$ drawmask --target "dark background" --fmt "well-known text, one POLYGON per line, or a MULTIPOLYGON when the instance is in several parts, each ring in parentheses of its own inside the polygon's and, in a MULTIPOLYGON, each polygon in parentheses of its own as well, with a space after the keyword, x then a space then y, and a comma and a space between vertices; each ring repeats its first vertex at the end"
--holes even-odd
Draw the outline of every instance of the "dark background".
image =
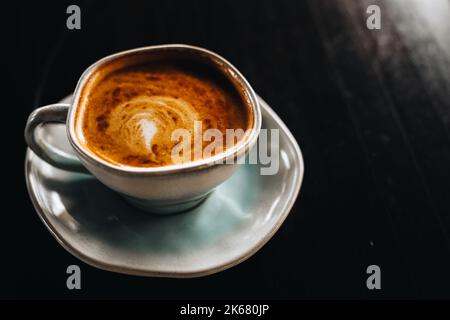
POLYGON ((450 2, 446 0, 366 0, 242 1, 63 1, 2 4, 2 126, 4 171, 1 222, 1 251, 0 297, 9 298, 367 298, 450 298, 450 2), (71 92, 83 70, 101 57, 125 49, 162 43, 185 43, 205 47, 224 56, 239 68, 256 90, 283 119, 298 141, 303 152, 306 170, 301 193, 285 224, 267 245, 247 261, 221 273, 198 279, 182 280, 134 277, 102 271, 86 265, 69 254, 56 242, 38 218, 27 195, 23 171, 25 147, 23 134, 26 118, 33 108, 57 101, 71 92), (77 263, 82 268, 82 291, 66 290, 66 266, 77 263), (382 30, 374 31, 366 29, 366 7, 377 3, 382 9, 382 30), (82 14, 82 30, 66 29, 66 9, 69 4, 79 4, 82 14), (381 266, 381 290, 366 289, 366 267, 372 264, 381 266))

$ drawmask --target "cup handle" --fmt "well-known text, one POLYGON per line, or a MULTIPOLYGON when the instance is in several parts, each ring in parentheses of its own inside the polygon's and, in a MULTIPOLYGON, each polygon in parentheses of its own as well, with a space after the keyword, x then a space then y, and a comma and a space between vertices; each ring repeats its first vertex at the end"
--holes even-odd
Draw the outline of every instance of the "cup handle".
POLYGON ((89 173, 85 167, 83 166, 78 158, 63 151, 55 147, 45 143, 40 139, 36 137, 35 130, 38 127, 47 123, 66 123, 66 121, 70 105, 59 103, 42 107, 35 110, 31 113, 27 121, 25 131, 25 139, 28 145, 35 154, 50 164, 60 169, 82 173, 89 173))

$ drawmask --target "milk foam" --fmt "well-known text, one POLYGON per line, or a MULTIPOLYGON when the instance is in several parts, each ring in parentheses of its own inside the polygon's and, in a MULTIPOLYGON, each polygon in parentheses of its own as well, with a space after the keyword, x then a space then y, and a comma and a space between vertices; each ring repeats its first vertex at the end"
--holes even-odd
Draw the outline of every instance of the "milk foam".
MULTIPOLYGON (((120 69, 104 76, 96 78, 84 92, 81 108, 77 116, 78 137, 90 151, 109 162, 119 165, 142 167, 154 167, 174 164, 172 156, 174 148, 182 142, 187 146, 191 141, 195 148, 196 136, 214 128, 224 135, 227 129, 245 128, 249 125, 245 107, 232 90, 228 91, 200 70, 197 77, 190 68, 185 70, 179 66, 149 64, 120 69), (177 139, 177 132, 183 132, 183 139, 177 139), (194 130, 197 121, 201 121, 200 129, 194 130)), ((187 161, 194 159, 196 155, 192 150, 192 157, 186 152, 187 161)), ((205 143, 201 142, 201 148, 205 147, 205 143)))
POLYGON ((139 119, 139 124, 147 151, 150 152, 152 145, 152 140, 154 136, 157 132, 157 129, 155 124, 153 121, 145 119, 141 119, 140 121, 139 119))
POLYGON ((157 156, 157 151, 160 146, 165 146, 170 145, 171 135, 174 130, 181 128, 192 131, 194 127, 194 121, 200 119, 199 115, 193 107, 187 101, 166 96, 149 96, 141 95, 118 105, 112 111, 109 117, 109 126, 107 130, 108 134, 117 144, 128 147, 134 154, 146 155, 152 158, 157 156))

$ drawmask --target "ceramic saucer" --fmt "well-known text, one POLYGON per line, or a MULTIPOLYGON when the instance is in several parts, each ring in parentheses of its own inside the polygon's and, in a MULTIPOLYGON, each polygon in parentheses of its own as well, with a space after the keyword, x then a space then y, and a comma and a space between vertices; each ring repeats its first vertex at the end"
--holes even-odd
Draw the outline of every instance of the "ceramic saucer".
MULTIPOLYGON (((280 153, 279 172, 275 175, 260 175, 261 165, 244 165, 228 180, 217 188, 202 204, 186 213, 164 216, 146 214, 130 206, 122 198, 89 175, 73 173, 57 169, 44 162, 29 149, 26 154, 25 171, 28 190, 33 203, 41 219, 51 233, 64 248, 82 261, 99 268, 115 272, 147 276, 178 277, 198 277, 221 271, 238 264, 253 255, 275 234, 287 216, 299 193, 304 171, 302 155, 295 139, 280 119, 264 101, 260 99, 263 118, 263 129, 279 129, 279 145, 280 153)), ((72 152, 66 136, 65 125, 46 125, 38 132, 46 142, 68 153, 72 152)), ((64 102, 71 101, 69 96, 64 102)))

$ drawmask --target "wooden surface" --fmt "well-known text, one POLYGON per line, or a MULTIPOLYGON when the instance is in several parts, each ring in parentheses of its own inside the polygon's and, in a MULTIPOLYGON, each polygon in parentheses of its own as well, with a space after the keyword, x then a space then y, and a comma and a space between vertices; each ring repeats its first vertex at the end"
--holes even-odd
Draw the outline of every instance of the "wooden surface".
POLYGON ((2 282, 0 296, 37 297, 248 298, 450 298, 450 1, 446 0, 343 0, 277 1, 173 1, 79 2, 82 12, 82 31, 68 31, 65 27, 65 8, 71 3, 14 5, 7 9, 10 28, 6 28, 5 71, 10 80, 8 114, 15 121, 8 134, 14 136, 7 146, 15 152, 11 162, 10 198, 4 211, 2 238, 8 245, 4 253, 8 258, 1 268, 8 276, 2 282), (206 47, 224 56, 238 67, 257 91, 278 113, 297 138, 305 158, 305 178, 300 196, 286 222, 273 239, 251 259, 230 270, 206 278, 187 280, 149 279, 107 273, 87 266, 65 252, 54 240, 36 216, 26 193, 23 176, 24 143, 22 133, 27 115, 35 107, 56 101, 72 91, 80 74, 88 65, 104 55, 124 49, 160 43, 186 43, 206 47), (65 287, 65 268, 70 264, 80 264, 83 274, 83 291, 70 293, 65 287), (382 274, 382 290, 369 291, 366 286, 366 267, 373 264, 380 265, 382 274), (367 30, 366 25, 366 8, 370 3, 381 6, 382 30, 367 30))

